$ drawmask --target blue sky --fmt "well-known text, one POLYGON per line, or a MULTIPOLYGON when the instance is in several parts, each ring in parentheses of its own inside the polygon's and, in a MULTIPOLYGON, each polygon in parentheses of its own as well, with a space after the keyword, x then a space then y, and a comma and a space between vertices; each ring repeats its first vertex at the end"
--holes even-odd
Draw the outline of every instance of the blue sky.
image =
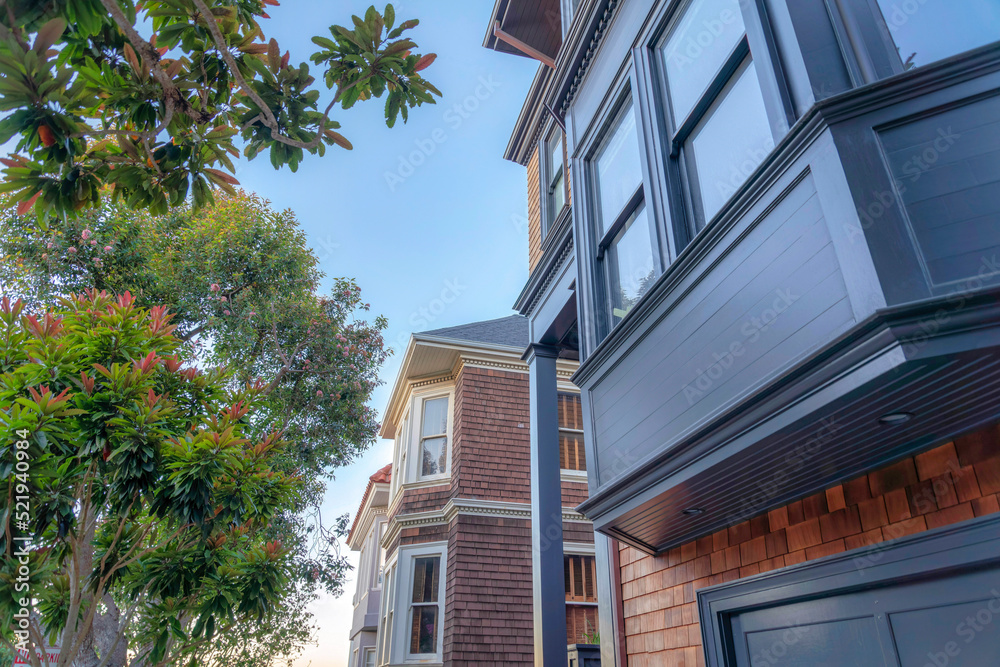
MULTIPOLYGON (((388 343, 403 348, 411 332, 506 316, 527 278, 526 182, 524 169, 501 158, 537 65, 533 60, 489 52, 481 46, 494 0, 406 0, 394 3, 398 20, 418 17, 422 23, 413 33, 421 52, 437 52, 438 60, 424 73, 445 95, 439 103, 412 111, 408 124, 389 129, 384 126, 381 100, 334 114, 356 150, 330 152, 323 158, 308 158, 297 173, 275 172, 266 158, 241 164, 237 176, 243 187, 269 199, 275 207, 294 209, 328 277, 356 277, 373 311, 389 318, 388 343)), ((286 0, 261 27, 299 62, 315 50, 309 38, 335 23, 350 25, 350 14, 362 14, 371 3, 351 0, 286 0)), ((320 627, 319 644, 297 664, 315 667, 340 667, 347 664, 354 580, 340 600, 324 598, 315 610, 320 627)), ((339 472, 328 493, 323 516, 355 513, 369 475, 391 460, 391 442, 381 441, 362 458, 339 472)), ((376 392, 372 405, 382 411, 400 362, 397 354, 386 365, 381 376, 388 383, 376 392)))

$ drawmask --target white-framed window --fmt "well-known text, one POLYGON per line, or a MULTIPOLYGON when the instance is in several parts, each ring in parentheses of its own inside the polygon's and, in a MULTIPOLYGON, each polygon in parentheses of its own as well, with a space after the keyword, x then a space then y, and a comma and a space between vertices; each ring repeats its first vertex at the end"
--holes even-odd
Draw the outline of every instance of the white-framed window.
POLYGON ((376 650, 373 646, 365 649, 363 667, 376 667, 376 650))
POLYGON ((413 426, 409 444, 411 460, 406 481, 418 482, 448 478, 451 473, 451 457, 452 407, 455 392, 450 389, 414 393, 412 406, 410 412, 413 416, 413 426))
POLYGON ((380 632, 381 650, 379 664, 441 662, 443 653, 443 626, 447 556, 447 541, 398 547, 395 563, 389 566, 380 632))
POLYGON ((406 477, 406 472, 407 452, 409 440, 409 410, 403 416, 398 427, 395 438, 394 447, 394 458, 390 489, 390 499, 395 498, 406 477))
POLYGON ((381 609, 379 622, 377 654, 377 662, 379 666, 389 665, 392 661, 395 614, 395 598, 397 586, 396 581, 397 564, 394 559, 386 565, 384 594, 381 601, 381 609))

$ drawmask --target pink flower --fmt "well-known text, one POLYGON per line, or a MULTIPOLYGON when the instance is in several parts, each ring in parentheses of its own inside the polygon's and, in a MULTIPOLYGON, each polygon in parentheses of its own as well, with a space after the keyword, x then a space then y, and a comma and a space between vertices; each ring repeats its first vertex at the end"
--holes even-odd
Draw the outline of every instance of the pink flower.
POLYGON ((220 301, 224 303, 228 301, 227 297, 223 296, 221 298, 220 296, 220 301))
POLYGON ((92 231, 88 229, 84 229, 81 235, 81 239, 85 240, 89 239, 92 235, 92 231))
POLYGON ((47 253, 43 253, 41 256, 43 260, 47 260, 48 257, 47 253))
POLYGON ((102 261, 98 258, 94 258, 94 263, 99 266, 102 265, 102 261))
POLYGON ((251 317, 257 316, 255 311, 251 311, 248 316, 251 317))
POLYGON ((323 395, 323 394, 322 390, 318 390, 316 393, 317 398, 318 397, 322 397, 323 395))
POLYGON ((71 247, 68 248, 68 252, 71 254, 75 254, 77 252, 76 248, 71 246, 71 247))
POLYGON ((232 314, 230 310, 225 310, 224 313, 225 315, 230 316, 232 314))
POLYGON ((105 246, 104 249, 105 252, 111 252, 112 248, 111 246, 105 246))
POLYGON ((53 247, 53 244, 50 242, 48 242, 46 246, 49 250, 50 249, 53 247))
POLYGON ((96 240, 91 240, 90 243, 91 246, 96 246, 97 242, 96 240))
POLYGON ((213 292, 218 292, 220 289, 219 284, 213 282, 210 286, 210 290, 213 292))

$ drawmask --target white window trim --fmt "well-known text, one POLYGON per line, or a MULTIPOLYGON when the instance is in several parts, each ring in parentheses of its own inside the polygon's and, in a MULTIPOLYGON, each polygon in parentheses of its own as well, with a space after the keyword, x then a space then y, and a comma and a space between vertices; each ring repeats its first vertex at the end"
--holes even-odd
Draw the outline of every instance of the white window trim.
POLYGON ((443 645, 446 581, 448 564, 447 551, 448 543, 444 541, 398 547, 396 557, 396 570, 397 580, 393 588, 393 600, 387 600, 385 604, 393 606, 393 626, 390 631, 392 636, 387 664, 440 664, 443 659, 443 645), (412 613, 410 596, 412 592, 414 559, 426 556, 441 556, 441 571, 439 577, 438 605, 439 609, 438 624, 437 650, 435 654, 425 654, 413 655, 409 654, 409 634, 412 622, 412 613))
POLYGON ((396 621, 396 609, 395 598, 398 594, 398 587, 394 577, 398 573, 397 562, 397 554, 393 554, 387 561, 385 567, 386 579, 392 579, 385 588, 386 593, 382 598, 378 624, 376 663, 381 666, 388 665, 393 662, 392 654, 396 647, 393 641, 395 634, 394 626, 396 621), (389 617, 391 613, 392 618, 390 623, 389 617))
POLYGON ((454 430, 454 402, 455 394, 454 385, 446 388, 436 387, 414 391, 411 400, 409 414, 414 416, 411 425, 408 442, 408 449, 407 476, 403 483, 407 485, 417 483, 428 484, 432 482, 439 482, 451 479, 452 465, 452 450, 454 430), (421 439, 424 401, 445 397, 448 399, 446 458, 446 472, 434 475, 420 475, 419 468, 419 463, 422 459, 421 455, 421 439))
POLYGON ((376 647, 365 647, 362 657, 361 667, 367 667, 368 663, 368 657, 376 655, 376 647))

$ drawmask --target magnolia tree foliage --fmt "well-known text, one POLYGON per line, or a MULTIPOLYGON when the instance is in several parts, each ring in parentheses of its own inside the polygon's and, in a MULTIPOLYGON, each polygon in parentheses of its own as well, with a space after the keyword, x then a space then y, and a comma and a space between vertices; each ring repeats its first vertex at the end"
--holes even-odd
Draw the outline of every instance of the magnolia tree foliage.
POLYGON ((99 204, 109 185, 114 200, 161 215, 191 196, 196 207, 213 201, 213 186, 233 195, 233 158, 267 153, 276 169, 288 165, 294 172, 306 152, 322 155, 328 147, 352 148, 330 115, 336 107, 348 109, 360 101, 385 97, 384 116, 390 127, 413 107, 435 102, 438 90, 420 74, 436 56, 419 54, 406 33, 418 24, 416 20, 397 21, 392 4, 380 12, 373 6, 346 27, 336 25, 312 40, 320 48, 310 58, 320 70, 315 76, 305 62, 293 67, 290 53, 264 35, 265 6, 279 4, 271 0, 0 0, 0 113, 0 143, 17 137, 16 154, 4 159, 6 180, 1 189, 14 193, 23 213, 33 208, 43 222, 50 216, 63 217, 99 204), (331 91, 321 111, 321 87, 331 91))
POLYGON ((15 642, 35 646, 59 640, 62 648, 58 664, 108 664, 126 640, 134 664, 177 664, 238 623, 267 617, 289 579, 293 562, 283 544, 270 538, 269 525, 295 492, 300 480, 281 469, 285 445, 277 432, 256 437, 251 418, 266 390, 262 382, 239 385, 222 369, 201 370, 192 364, 165 308, 140 309, 129 293, 116 297, 90 290, 45 311, 29 312, 22 303, 3 298, 0 308, 0 489, 5 498, 23 497, 23 506, 5 506, 0 547, 5 553, 0 574, 0 612, 7 628, 22 610, 20 601, 35 599, 29 622, 15 624, 15 642), (111 643, 95 647, 93 628, 96 616, 110 603, 122 610, 111 643), (18 561, 28 564, 27 593, 19 585, 18 561))
MULTIPOLYGON (((259 381, 262 388, 242 426, 249 437, 263 439, 271 430, 280 430, 285 444, 270 462, 276 471, 302 478, 279 510, 270 519, 266 537, 280 541, 287 551, 290 582, 274 605, 281 612, 269 618, 244 624, 211 643, 192 648, 203 664, 268 665, 270 658, 300 649, 306 638, 295 620, 307 618, 303 603, 320 589, 340 593, 347 567, 336 547, 337 537, 346 530, 346 519, 321 521, 317 508, 332 472, 368 447, 377 435, 377 420, 367 403, 378 382, 378 370, 386 357, 382 333, 386 325, 384 318, 361 319, 368 307, 354 282, 338 279, 327 294, 320 293, 321 271, 291 211, 274 212, 265 200, 239 192, 200 210, 182 207, 162 216, 130 210, 125 204, 106 201, 102 207, 44 229, 9 209, 0 215, 0 288, 40 311, 58 305, 60 296, 93 287, 120 294, 130 291, 139 307, 170 306, 175 342, 187 357, 228 370, 218 381, 232 391, 259 381)), ((96 619, 107 626, 113 617, 124 618, 125 612, 113 599, 96 619)), ((131 646, 140 646, 142 619, 133 617, 131 646)))

